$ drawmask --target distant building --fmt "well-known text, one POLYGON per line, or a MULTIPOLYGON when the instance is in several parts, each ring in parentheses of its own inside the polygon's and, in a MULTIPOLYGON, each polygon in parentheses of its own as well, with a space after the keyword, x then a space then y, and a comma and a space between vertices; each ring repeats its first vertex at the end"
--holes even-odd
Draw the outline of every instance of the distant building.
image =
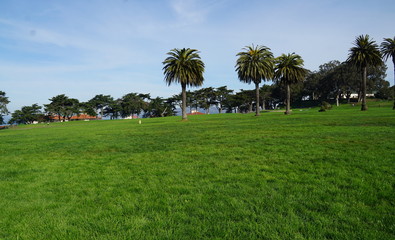
POLYGON ((132 115, 124 118, 122 119, 136 119, 140 118, 136 115, 132 115))
MULTIPOLYGON (((358 97, 358 93, 351 93, 350 96, 351 99, 357 99, 358 97)), ((375 96, 374 93, 368 93, 367 92, 366 97, 373 97, 375 96)), ((344 99, 348 98, 347 97, 347 95, 345 94, 341 94, 341 97, 344 99)))
POLYGON ((205 114, 200 112, 196 110, 192 110, 191 113, 187 113, 187 115, 205 115, 205 114))
MULTIPOLYGON (((71 116, 70 121, 85 120, 87 121, 92 120, 101 120, 102 118, 98 116, 92 116, 85 114, 81 114, 79 115, 71 116)), ((54 116, 50 116, 50 119, 53 121, 59 121, 59 116, 55 115, 54 116)), ((60 121, 63 121, 63 117, 60 117, 60 121)), ((66 118, 65 121, 69 121, 70 120, 66 118)))

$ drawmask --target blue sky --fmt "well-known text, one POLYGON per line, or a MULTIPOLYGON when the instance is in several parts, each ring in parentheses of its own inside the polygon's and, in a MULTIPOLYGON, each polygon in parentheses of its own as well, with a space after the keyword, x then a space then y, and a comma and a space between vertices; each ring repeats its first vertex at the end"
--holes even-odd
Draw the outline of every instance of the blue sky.
MULTIPOLYGON (((187 47, 200 50, 202 59, 206 65, 204 87, 217 87, 226 85, 231 89, 251 89, 255 86, 240 83, 234 70, 236 55, 244 46, 252 44, 264 45, 272 49, 275 56, 285 53, 297 52, 305 61, 305 67, 311 70, 317 70, 318 66, 331 60, 345 60, 356 36, 367 33, 379 44, 384 37, 394 37, 395 33, 394 22, 395 2, 383 0, 370 1, 364 0, 355 1, 339 0, 301 0, 297 1, 285 0, 274 1, 258 0, 145 0, 36 0, 0 0, 0 90, 5 91, 11 102, 8 106, 11 111, 34 103, 47 104, 49 98, 62 93, 85 102, 97 94, 108 94, 118 99, 129 92, 149 93, 153 96, 169 97, 180 92, 180 86, 174 85, 168 87, 163 80, 162 62, 170 49, 187 47)), ((388 60, 387 80, 393 85, 393 64, 388 60)))

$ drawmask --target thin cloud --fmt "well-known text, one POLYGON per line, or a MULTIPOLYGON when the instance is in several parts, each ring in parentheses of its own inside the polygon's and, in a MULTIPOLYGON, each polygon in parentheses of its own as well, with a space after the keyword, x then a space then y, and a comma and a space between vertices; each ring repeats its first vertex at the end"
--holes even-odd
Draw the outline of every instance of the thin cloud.
POLYGON ((225 3, 225 0, 221 1, 210 1, 188 0, 172 0, 170 3, 179 20, 183 21, 184 25, 191 24, 196 24, 204 22, 206 19, 208 14, 212 11, 217 7, 225 3))

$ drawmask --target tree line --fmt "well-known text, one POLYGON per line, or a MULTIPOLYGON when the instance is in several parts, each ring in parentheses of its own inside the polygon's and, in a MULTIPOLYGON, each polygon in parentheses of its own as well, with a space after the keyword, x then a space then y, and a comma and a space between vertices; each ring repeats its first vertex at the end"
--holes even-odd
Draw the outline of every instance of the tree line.
MULTIPOLYGON (((261 109, 272 109, 281 105, 285 107, 285 114, 290 114, 291 100, 296 103, 308 100, 312 102, 331 100, 335 100, 338 106, 341 99, 345 98, 347 102, 351 102, 351 94, 357 93, 363 111, 367 110, 366 97, 368 92, 374 92, 376 97, 382 99, 394 99, 395 86, 390 87, 389 81, 385 81, 387 67, 383 61, 391 57, 395 68, 395 38, 385 38, 380 47, 367 35, 362 35, 357 37, 346 61, 342 62, 335 60, 321 65, 318 71, 310 71, 304 68, 302 57, 294 53, 281 55, 275 58, 269 47, 257 45, 247 46, 238 53, 235 67, 239 80, 246 83, 256 85, 254 90, 241 90, 237 93, 225 86, 215 88, 211 87, 199 89, 195 91, 186 91, 187 87, 194 87, 201 86, 204 81, 203 75, 205 66, 196 49, 173 49, 167 53, 168 57, 163 62, 164 79, 167 84, 177 83, 181 84, 181 93, 168 98, 151 98, 150 94, 130 93, 116 99, 109 95, 98 94, 86 102, 81 102, 77 99, 61 94, 49 99, 50 103, 42 107, 35 104, 31 106, 25 106, 13 113, 9 124, 31 123, 37 121, 53 121, 55 117, 59 121, 69 120, 74 116, 85 114, 92 116, 108 117, 112 119, 123 118, 131 116, 156 117, 175 116, 177 107, 181 109, 182 119, 187 120, 187 109, 202 109, 209 114, 212 107, 216 107, 219 113, 225 112, 229 113, 234 112, 244 113, 255 111, 255 115, 259 117, 261 109), (262 81, 272 81, 273 84, 260 86, 262 81)), ((0 90, 0 124, 4 123, 3 115, 9 114, 6 105, 10 102, 4 92, 0 90)))
MULTIPOLYGON (((240 81, 250 84, 255 83, 255 94, 256 116, 260 116, 260 85, 262 81, 272 80, 284 87, 286 93, 285 102, 285 115, 290 114, 291 89, 296 84, 303 82, 308 75, 309 71, 303 67, 304 62, 301 56, 295 53, 283 54, 278 57, 274 57, 271 49, 265 46, 253 45, 244 47, 236 56, 238 57, 235 67, 240 81)), ((361 35, 356 38, 353 48, 350 48, 348 58, 340 69, 345 70, 351 70, 354 66, 362 76, 361 83, 358 88, 361 96, 361 110, 366 112, 367 108, 366 99, 367 92, 368 70, 384 65, 383 57, 386 61, 391 56, 395 67, 395 39, 385 38, 380 48, 368 35, 361 35)), ((182 98, 182 119, 187 121, 186 106, 187 101, 186 90, 186 86, 201 86, 204 81, 203 73, 204 71, 204 64, 199 55, 198 50, 187 48, 178 49, 176 48, 167 53, 168 57, 163 61, 165 80, 168 85, 175 83, 181 84, 182 98)), ((335 79, 337 90, 335 94, 341 95, 340 81, 335 79)), ((315 74, 311 79, 320 75, 315 74)), ((345 77, 344 74, 339 77, 345 77)))
MULTIPOLYGON (((129 93, 120 98, 116 99, 109 95, 98 94, 86 102, 81 102, 77 99, 69 97, 63 94, 55 96, 49 99, 50 103, 42 107, 36 104, 25 106, 13 113, 9 124, 29 124, 34 122, 65 121, 81 114, 86 114, 90 116, 107 117, 111 119, 125 118, 130 116, 155 117, 176 116, 178 108, 182 108, 182 93, 166 98, 156 97, 151 99, 150 94, 134 93, 129 93)), ((347 81, 345 86, 337 82, 337 78, 333 76, 338 74, 343 66, 337 61, 332 61, 321 66, 319 71, 309 73, 304 81, 293 86, 291 97, 295 104, 304 104, 304 106, 315 106, 323 101, 335 100, 339 102, 341 97, 347 97, 343 101, 351 102, 350 93, 359 88, 347 81), (339 89, 343 89, 347 95, 339 97, 339 89)), ((248 113, 256 111, 256 90, 241 90, 237 92, 224 86, 215 88, 211 87, 203 88, 192 91, 186 91, 186 102, 187 112, 202 111, 207 115, 214 111, 220 113, 248 113)), ((284 106, 284 100, 286 93, 280 83, 273 83, 259 88, 258 110, 269 110, 284 106)), ((392 99, 394 86, 390 88, 388 82, 383 79, 385 75, 385 67, 380 67, 368 74, 368 90, 376 92, 375 97, 381 99, 392 99)), ((0 101, 4 103, 10 103, 1 99, 7 99, 4 92, 0 92, 0 101)), ((5 104, 1 104, 0 107, 4 113, 5 104)), ((357 75, 352 81, 358 81, 357 75)))
POLYGON ((149 94, 129 93, 118 99, 115 99, 109 95, 100 94, 95 96, 87 102, 80 102, 78 99, 69 97, 64 94, 57 95, 49 99, 50 103, 48 104, 44 104, 44 107, 34 104, 31 106, 24 106, 19 110, 13 112, 8 123, 11 124, 30 124, 34 122, 69 121, 74 116, 80 116, 81 114, 100 117, 100 118, 107 117, 111 119, 123 118, 131 116, 138 116, 143 113, 143 117, 158 117, 171 116, 175 114, 175 107, 171 99, 164 99, 159 97, 151 98, 149 94))

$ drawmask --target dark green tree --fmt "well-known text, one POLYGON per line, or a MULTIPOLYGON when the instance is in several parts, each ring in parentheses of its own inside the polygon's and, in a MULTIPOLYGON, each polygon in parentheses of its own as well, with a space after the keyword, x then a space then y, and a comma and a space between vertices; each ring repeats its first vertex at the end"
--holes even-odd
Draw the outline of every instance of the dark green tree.
POLYGON ((382 64, 374 67, 370 67, 367 72, 367 89, 370 93, 374 93, 378 92, 381 88, 385 88, 389 82, 385 80, 386 76, 387 67, 384 63, 382 64))
POLYGON ((319 66, 319 81, 320 95, 322 99, 336 98, 337 100, 339 99, 341 82, 340 72, 335 70, 340 66, 340 62, 336 60, 333 60, 319 66))
POLYGON ((110 118, 111 120, 119 118, 121 116, 122 108, 122 99, 118 99, 110 102, 104 110, 104 116, 110 116, 110 118))
MULTIPOLYGON (((340 84, 340 90, 342 95, 346 97, 348 103, 350 103, 350 98, 352 93, 358 93, 358 101, 361 99, 362 95, 362 91, 360 77, 360 72, 356 66, 347 62, 343 62, 334 70, 338 73, 334 75, 339 77, 339 79, 333 82, 341 83, 340 84)), ((324 100, 328 100, 326 99, 321 99, 324 100)), ((327 78, 325 79, 329 79, 331 78, 327 78)))
POLYGON ((262 80, 265 81, 273 78, 273 66, 274 68, 273 59, 273 55, 269 48, 265 46, 253 46, 247 46, 243 49, 244 51, 240 52, 236 55, 238 58, 235 66, 237 71, 239 80, 249 84, 254 83, 255 85, 256 99, 255 97, 257 107, 256 108, 256 116, 260 116, 259 101, 259 85, 262 80))
POLYGON ((81 106, 78 99, 70 98, 69 99, 66 103, 64 107, 63 117, 70 121, 72 117, 76 115, 80 115, 81 106))
POLYGON ((104 113, 104 109, 114 100, 110 95, 106 95, 101 94, 97 95, 88 101, 89 104, 94 108, 96 113, 95 116, 97 116, 100 112, 101 117, 103 117, 104 113))
POLYGON ((214 92, 215 96, 214 101, 216 104, 216 106, 220 114, 222 113, 223 107, 225 103, 229 97, 233 92, 233 90, 227 89, 227 86, 224 86, 216 88, 214 92))
POLYGON ((290 85, 300 82, 304 80, 308 71, 303 67, 303 59, 298 55, 294 53, 290 54, 283 54, 276 59, 276 63, 274 77, 278 81, 286 87, 287 94, 286 95, 286 109, 285 114, 288 115, 290 114, 290 102, 291 94, 290 85))
POLYGON ((140 115, 143 110, 144 112, 147 108, 148 104, 146 100, 150 98, 149 94, 130 93, 123 96, 121 102, 121 116, 124 117, 132 116, 132 117, 140 115))
POLYGON ((51 98, 48 100, 52 102, 49 104, 44 105, 45 109, 45 112, 47 112, 47 114, 52 116, 54 117, 58 117, 58 119, 60 122, 64 114, 65 105, 69 99, 65 94, 61 94, 51 98))
POLYGON ((275 102, 275 98, 273 96, 273 91, 275 87, 275 85, 263 85, 260 89, 260 93, 262 105, 262 109, 264 110, 273 108, 275 102))
POLYGON ((225 101, 223 103, 223 109, 227 110, 226 111, 226 113, 240 113, 240 106, 242 106, 244 101, 240 95, 241 94, 236 93, 234 94, 229 94, 225 101))
POLYGON ((77 99, 67 97, 65 94, 55 96, 50 99, 48 99, 52 102, 43 106, 45 106, 45 110, 47 114, 53 117, 57 117, 59 121, 63 120, 64 122, 66 119, 70 120, 72 116, 81 114, 80 113, 81 105, 77 99))
POLYGON ((11 102, 7 99, 9 98, 5 96, 6 94, 5 92, 1 91, 0 92, 0 125, 3 124, 4 124, 4 120, 3 116, 8 114, 9 113, 7 108, 7 104, 8 104, 11 102))
POLYGON ((10 124, 31 124, 36 121, 38 121, 41 119, 43 119, 43 115, 41 111, 42 107, 37 104, 33 104, 32 106, 25 106, 20 109, 22 110, 17 110, 13 113, 11 118, 9 121, 10 124))
POLYGON ((172 101, 168 101, 167 99, 159 98, 161 97, 157 97, 152 99, 151 99, 150 103, 149 103, 147 111, 145 113, 145 117, 160 117, 173 116, 175 107, 176 106, 172 105, 172 101))
POLYGON ((182 107, 182 94, 176 94, 171 97, 167 98, 167 100, 173 107, 174 105, 174 114, 176 114, 176 109, 178 105, 179 109, 183 108, 182 107))
POLYGON ((318 71, 313 71, 315 72, 308 72, 308 73, 304 82, 302 83, 304 84, 303 89, 303 95, 308 97, 309 100, 318 100, 318 99, 320 96, 320 85, 319 83, 320 79, 320 75, 318 71))
MULTIPOLYGON (((393 64, 394 68, 394 85, 395 83, 395 36, 393 39, 389 38, 384 38, 384 40, 381 44, 381 52, 383 56, 384 60, 388 60, 391 56, 393 64)), ((394 101, 393 110, 395 110, 395 92, 393 93, 394 97, 394 101)), ((394 89, 395 91, 395 88, 394 89)))
MULTIPOLYGON (((254 90, 246 90, 240 89, 240 92, 236 93, 242 101, 242 105, 240 107, 240 112, 247 113, 253 112, 254 110, 254 100, 258 109, 259 107, 258 103, 256 103, 256 90, 254 93, 254 90)), ((256 107, 255 110, 256 112, 256 107)))
MULTIPOLYGON (((196 112, 197 110, 198 112, 199 102, 197 91, 186 91, 186 107, 190 109, 189 111, 191 114, 194 108, 196 112)), ((182 100, 182 92, 180 95, 182 100)), ((182 101, 181 102, 182 104, 182 101)))
POLYGON ((363 75, 362 80, 362 102, 361 111, 367 111, 366 97, 366 93, 367 71, 368 67, 378 66, 382 64, 382 57, 378 46, 374 41, 370 39, 369 35, 361 35, 356 38, 354 43, 354 47, 349 50, 349 56, 347 61, 355 65, 362 70, 363 75))
POLYGON ((175 116, 176 114, 176 106, 178 103, 179 102, 172 97, 165 99, 165 106, 168 106, 168 109, 166 111, 166 116, 175 116))
POLYGON ((173 49, 167 53, 168 57, 163 61, 164 66, 163 68, 166 82, 169 86, 172 83, 180 83, 182 90, 182 119, 187 121, 186 104, 186 86, 202 86, 204 79, 203 75, 204 69, 204 64, 199 55, 199 53, 197 50, 188 48, 183 48, 181 49, 173 49))
POLYGON ((198 102, 199 107, 205 109, 205 113, 208 114, 210 113, 209 108, 210 110, 211 105, 215 104, 215 95, 214 88, 210 87, 206 88, 203 88, 196 91, 197 102, 198 102))
POLYGON ((388 100, 393 98, 393 92, 391 88, 390 87, 390 83, 387 81, 383 81, 379 84, 381 85, 379 89, 375 94, 375 98, 383 99, 388 100))
POLYGON ((83 102, 81 103, 80 104, 80 113, 81 113, 91 116, 97 116, 97 112, 93 106, 90 102, 83 102))
POLYGON ((227 113, 235 112, 236 113, 249 113, 253 111, 253 104, 256 96, 255 94, 255 90, 245 90, 241 89, 240 91, 234 94, 230 94, 227 98, 223 105, 226 110, 227 113))

